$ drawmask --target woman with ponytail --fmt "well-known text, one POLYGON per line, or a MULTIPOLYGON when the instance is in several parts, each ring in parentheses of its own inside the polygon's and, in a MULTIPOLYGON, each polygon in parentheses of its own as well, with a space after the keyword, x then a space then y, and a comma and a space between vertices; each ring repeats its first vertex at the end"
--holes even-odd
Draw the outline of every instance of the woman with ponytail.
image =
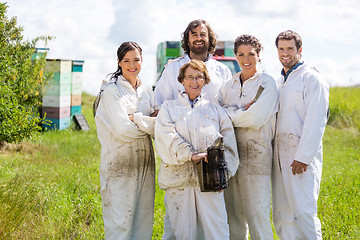
POLYGON ((142 64, 142 50, 136 42, 123 42, 117 51, 118 63, 118 69, 110 76, 110 82, 103 92, 97 109, 95 118, 98 136, 101 146, 100 174, 101 194, 103 206, 103 215, 106 239, 151 239, 154 209, 155 187, 155 168, 154 151, 152 145, 152 139, 157 112, 154 108, 154 101, 153 92, 141 83, 139 76, 142 64))

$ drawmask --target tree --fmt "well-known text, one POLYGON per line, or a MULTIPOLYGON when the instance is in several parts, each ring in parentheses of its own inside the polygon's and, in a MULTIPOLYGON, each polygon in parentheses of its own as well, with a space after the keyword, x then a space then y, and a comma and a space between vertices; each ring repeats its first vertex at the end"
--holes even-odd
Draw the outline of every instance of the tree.
POLYGON ((8 19, 6 15, 7 8, 6 3, 0 3, 0 103, 0 142, 18 142, 25 138, 29 138, 41 129, 40 125, 43 120, 40 115, 40 109, 45 87, 50 79, 50 74, 43 74, 43 70, 46 60, 46 53, 35 58, 36 48, 37 43, 42 42, 46 45, 48 40, 52 40, 52 37, 46 36, 41 36, 29 41, 24 39, 22 35, 23 29, 17 25, 17 21, 16 17, 8 19))

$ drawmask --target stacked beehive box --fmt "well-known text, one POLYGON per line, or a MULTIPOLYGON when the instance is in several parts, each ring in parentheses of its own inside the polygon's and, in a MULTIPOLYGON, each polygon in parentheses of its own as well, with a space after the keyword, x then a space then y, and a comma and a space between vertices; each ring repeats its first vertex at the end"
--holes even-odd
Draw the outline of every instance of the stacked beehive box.
POLYGON ((60 129, 60 130, 68 128, 70 125, 70 116, 71 94, 72 68, 72 60, 62 60, 56 59, 54 60, 48 59, 45 66, 45 72, 52 72, 53 75, 46 89, 45 96, 43 97, 42 108, 42 113, 47 119, 51 121, 50 125, 43 125, 44 128, 53 129, 60 129))
POLYGON ((224 41, 224 50, 225 48, 224 52, 225 54, 223 55, 228 56, 236 57, 235 56, 235 54, 233 48, 234 50, 234 45, 233 41, 224 41))
POLYGON ((156 61, 157 63, 157 80, 160 76, 161 72, 163 68, 168 62, 169 59, 174 59, 179 57, 180 56, 184 55, 183 49, 181 47, 181 42, 177 41, 165 41, 158 44, 157 55, 156 61))
POLYGON ((233 42, 231 41, 217 41, 217 44, 215 49, 214 56, 222 56, 235 57, 235 55, 233 51, 233 42))
POLYGON ((76 60, 72 61, 72 75, 71 96, 71 101, 70 116, 73 117, 74 115, 81 114, 81 110, 82 82, 82 74, 84 61, 77 60, 75 61, 76 60))

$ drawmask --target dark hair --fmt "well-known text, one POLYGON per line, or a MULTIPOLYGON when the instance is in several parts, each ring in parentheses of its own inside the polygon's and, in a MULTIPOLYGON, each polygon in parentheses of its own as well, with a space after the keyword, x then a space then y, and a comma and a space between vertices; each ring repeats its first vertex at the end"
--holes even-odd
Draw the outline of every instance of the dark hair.
POLYGON ((302 46, 302 40, 300 36, 294 31, 290 30, 286 30, 286 31, 281 32, 277 37, 275 41, 276 48, 277 46, 278 48, 278 44, 279 40, 290 40, 294 39, 298 51, 302 46))
POLYGON ((210 82, 210 78, 207 71, 205 63, 202 61, 194 59, 191 60, 191 61, 187 63, 182 66, 179 72, 178 79, 178 80, 181 84, 184 80, 185 76, 185 71, 190 67, 196 70, 201 71, 204 75, 205 84, 207 84, 210 82))
POLYGON ((185 30, 182 34, 182 38, 181 43, 182 43, 182 47, 185 53, 188 54, 190 53, 189 40, 189 32, 198 27, 199 25, 204 24, 207 28, 209 36, 209 46, 208 51, 211 55, 212 54, 214 53, 217 41, 217 36, 210 26, 205 20, 199 19, 191 22, 190 22, 185 30))
POLYGON ((251 35, 246 34, 240 35, 242 36, 237 37, 234 43, 234 51, 235 55, 237 54, 237 50, 240 45, 252 45, 255 49, 256 53, 258 53, 263 49, 262 45, 259 40, 255 37, 251 35))
MULTIPOLYGON (((127 52, 131 51, 132 50, 137 50, 140 54, 141 57, 142 55, 142 50, 140 46, 135 42, 131 41, 127 42, 123 42, 118 49, 117 51, 118 64, 121 60, 123 59, 127 52)), ((122 74, 122 70, 120 66, 118 65, 118 69, 113 73, 112 73, 110 78, 117 78, 122 74)))

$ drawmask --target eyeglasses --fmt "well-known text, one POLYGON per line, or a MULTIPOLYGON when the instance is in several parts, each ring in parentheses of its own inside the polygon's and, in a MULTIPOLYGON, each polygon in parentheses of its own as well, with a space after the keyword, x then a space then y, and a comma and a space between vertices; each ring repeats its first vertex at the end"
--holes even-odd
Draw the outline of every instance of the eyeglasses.
POLYGON ((190 75, 186 75, 188 76, 185 76, 185 79, 189 81, 193 80, 197 80, 196 81, 198 80, 200 81, 204 80, 205 77, 202 75, 194 76, 190 75))

